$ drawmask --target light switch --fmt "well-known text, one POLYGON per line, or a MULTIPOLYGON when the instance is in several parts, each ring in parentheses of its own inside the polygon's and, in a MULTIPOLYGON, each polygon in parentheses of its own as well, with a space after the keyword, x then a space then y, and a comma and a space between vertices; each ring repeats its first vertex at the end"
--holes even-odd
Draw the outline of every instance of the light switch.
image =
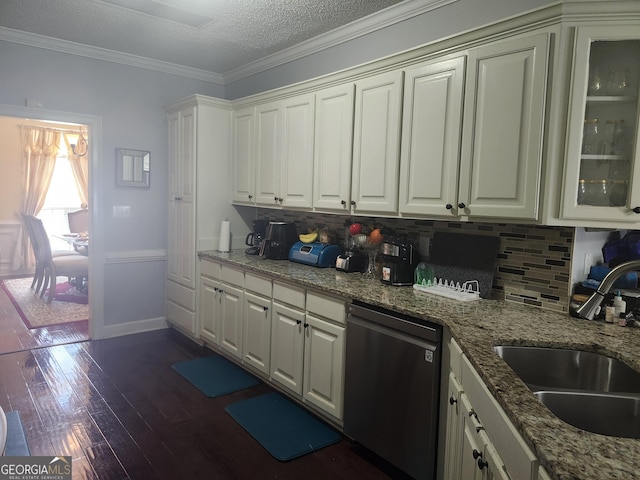
POLYGON ((113 217, 116 218, 130 218, 131 216, 131 207, 127 205, 121 205, 117 206, 113 206, 113 217))

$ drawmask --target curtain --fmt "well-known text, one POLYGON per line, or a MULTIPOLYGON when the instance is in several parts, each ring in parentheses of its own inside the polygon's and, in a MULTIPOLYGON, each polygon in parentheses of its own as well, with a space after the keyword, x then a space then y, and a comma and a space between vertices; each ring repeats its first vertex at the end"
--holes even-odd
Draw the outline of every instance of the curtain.
MULTIPOLYGON (((24 126, 21 128, 22 140, 22 165, 23 199, 22 211, 27 214, 36 215, 43 207, 51 180, 61 139, 61 131, 40 127, 24 126)), ((30 249, 28 235, 23 234, 25 229, 21 229, 16 245, 20 248, 13 257, 12 269, 17 270, 23 264, 28 268, 34 265, 33 253, 30 249)))
POLYGON ((88 168, 89 162, 87 153, 88 149, 87 141, 81 132, 80 132, 75 149, 75 153, 72 149, 68 137, 72 132, 65 132, 63 135, 66 146, 71 167, 74 177, 80 200, 82 205, 88 205, 88 189, 89 173, 88 168))

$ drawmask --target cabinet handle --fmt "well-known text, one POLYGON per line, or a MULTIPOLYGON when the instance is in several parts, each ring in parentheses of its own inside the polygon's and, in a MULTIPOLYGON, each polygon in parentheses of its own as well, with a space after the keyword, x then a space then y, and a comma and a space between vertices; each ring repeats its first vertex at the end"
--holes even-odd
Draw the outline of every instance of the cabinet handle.
POLYGON ((215 287, 214 286, 214 291, 217 292, 219 291, 219 288, 215 287))
POLYGON ((636 207, 632 209, 633 212, 637 214, 640 214, 640 207, 636 207))
POLYGON ((281 204, 283 202, 283 198, 279 197, 278 196, 278 200, 281 204))
POLYGON ((450 397, 449 401, 450 405, 453 405, 457 403, 457 399, 454 399, 454 397, 450 397))
POLYGON ((448 203, 445 206, 445 207, 447 210, 451 210, 453 208, 452 204, 448 203))
POLYGON ((181 201, 184 199, 180 196, 175 196, 174 199, 176 201, 181 201))
POLYGON ((248 196, 249 201, 250 200, 254 197, 250 194, 248 196))
POLYGON ((481 470, 488 466, 488 462, 485 461, 481 458, 480 457, 477 461, 478 468, 481 470))
POLYGON ((351 206, 355 208, 356 206, 356 202, 353 200, 351 200, 350 203, 351 206))
POLYGON ((278 197, 276 196, 274 196, 274 201, 278 202, 276 201, 278 201, 278 197))
POLYGON ((305 329, 310 325, 308 323, 304 323, 304 325, 303 325, 305 329))
POLYGON ((296 320, 296 324, 299 325, 303 322, 300 320, 296 320))
POLYGON ((466 207, 465 203, 462 203, 462 202, 458 204, 458 207, 461 209, 467 208, 466 207))
POLYGON ((341 205, 345 206, 347 202, 345 200, 341 200, 341 205))
POLYGON ((221 289, 217 290, 220 292, 218 293, 224 294, 224 291, 221 289))
POLYGON ((264 306, 263 308, 263 312, 264 310, 266 312, 268 309, 268 307, 264 306))
POLYGON ((478 459, 482 457, 482 452, 481 452, 476 449, 474 449, 472 453, 473 454, 473 458, 477 460, 478 459))

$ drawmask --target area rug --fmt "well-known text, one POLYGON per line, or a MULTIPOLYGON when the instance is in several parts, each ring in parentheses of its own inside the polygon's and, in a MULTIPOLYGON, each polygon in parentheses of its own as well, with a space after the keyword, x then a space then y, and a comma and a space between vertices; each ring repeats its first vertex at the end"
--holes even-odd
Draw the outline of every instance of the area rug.
POLYGON ((219 354, 210 356, 179 362, 172 365, 172 368, 208 397, 217 397, 253 386, 261 383, 258 379, 219 354))
POLYGON ((70 292, 71 288, 66 282, 61 282, 56 291, 60 290, 62 297, 73 301, 61 301, 56 296, 50 304, 46 304, 46 297, 41 298, 30 287, 33 278, 22 278, 3 280, 0 285, 7 294, 26 326, 30 329, 45 327, 50 327, 72 322, 88 321, 89 315, 88 299, 85 294, 84 300, 74 292, 70 292))
POLYGON ((283 461, 288 461, 338 442, 342 438, 341 434, 293 402, 276 392, 272 392, 228 405, 224 410, 235 420, 276 459, 283 461))

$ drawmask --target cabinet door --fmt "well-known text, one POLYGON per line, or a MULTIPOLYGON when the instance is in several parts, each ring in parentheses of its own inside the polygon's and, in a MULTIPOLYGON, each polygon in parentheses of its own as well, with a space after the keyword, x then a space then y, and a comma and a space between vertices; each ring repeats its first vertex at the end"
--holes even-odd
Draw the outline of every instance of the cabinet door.
POLYGON ((294 97, 282 102, 283 131, 279 197, 284 199, 280 202, 284 207, 305 208, 311 208, 313 201, 313 186, 314 120, 315 98, 313 94, 294 97))
POLYGON ((308 326, 305 328, 303 397, 307 400, 338 419, 342 419, 344 372, 345 342, 345 328, 322 320, 307 313, 306 320, 308 326))
POLYGON ((219 327, 222 297, 220 293, 220 281, 201 276, 200 287, 199 306, 198 315, 200 319, 200 335, 207 341, 215 344, 219 344, 219 327))
POLYGON ((483 445, 478 433, 481 426, 476 417, 466 396, 462 394, 459 399, 459 403, 462 422, 462 436, 460 456, 460 480, 484 480, 483 471, 478 465, 478 460, 481 456, 483 445))
POLYGON ((242 359, 243 323, 243 290, 224 283, 221 284, 222 295, 222 306, 220 330, 220 347, 227 351, 239 359, 242 359))
POLYGON ((303 333, 305 316, 304 311, 295 309, 273 302, 272 313, 271 358, 271 379, 300 396, 302 392, 303 360, 304 337, 303 333))
POLYGON ((268 104, 256 107, 256 203, 269 206, 279 206, 281 202, 280 186, 279 185, 281 145, 281 110, 279 102, 273 102, 268 104))
POLYGON ((195 250, 195 199, 196 107, 192 107, 169 116, 169 176, 170 192, 169 201, 168 264, 168 279, 192 289, 196 289, 195 268, 196 257, 195 250))
POLYGON ((393 71, 360 80, 356 84, 354 142, 352 177, 352 210, 357 212, 397 213, 398 192, 402 83, 403 71, 393 71))
POLYGON ((270 366, 271 326, 271 299, 266 298, 247 291, 244 292, 244 316, 245 320, 244 331, 244 362, 254 367, 269 376, 270 366))
POLYGON ((447 411, 446 434, 446 439, 444 473, 444 479, 451 480, 462 480, 460 471, 461 467, 461 460, 463 433, 464 426, 461 409, 460 400, 463 391, 462 388, 453 372, 449 374, 448 395, 449 402, 447 411))
POLYGON ((478 459, 478 466, 482 468, 485 480, 511 480, 511 478, 508 474, 502 460, 484 430, 477 433, 483 443, 482 457, 478 459))
POLYGON ((403 121, 400 172, 399 207, 401 213, 433 215, 453 215, 457 214, 458 182, 458 168, 460 156, 460 141, 462 126, 462 112, 465 58, 461 57, 448 60, 428 63, 405 71, 403 121))
POLYGON ((255 166, 254 149, 255 145, 254 128, 255 111, 253 107, 234 112, 233 119, 233 187, 232 200, 236 203, 247 203, 251 204, 255 203, 255 166))
POLYGON ((347 84, 322 90, 316 94, 314 154, 314 199, 313 206, 317 209, 348 212, 350 207, 352 154, 353 141, 354 84, 347 84))
POLYGON ((640 34, 637 26, 610 25, 577 27, 573 65, 574 65, 571 90, 561 216, 565 218, 626 223, 640 222, 640 169, 637 165, 640 157, 640 137, 638 131, 640 80, 640 34))
POLYGON ((462 152, 460 172, 459 201, 460 215, 538 219, 538 213, 541 175, 545 98, 549 45, 549 34, 515 38, 472 49, 469 53, 466 88, 462 152))

